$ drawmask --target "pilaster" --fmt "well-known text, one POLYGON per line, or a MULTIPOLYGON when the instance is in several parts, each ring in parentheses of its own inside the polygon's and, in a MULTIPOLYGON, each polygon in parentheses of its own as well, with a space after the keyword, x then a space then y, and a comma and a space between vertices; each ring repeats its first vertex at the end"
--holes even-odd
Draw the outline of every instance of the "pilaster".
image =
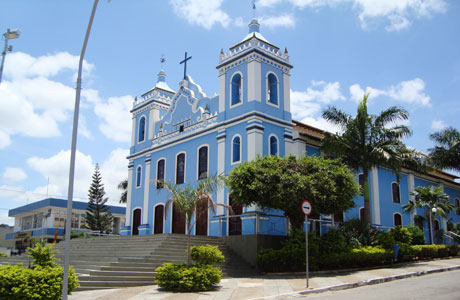
POLYGON ((378 168, 374 167, 375 168, 372 168, 370 172, 371 190, 371 198, 372 204, 371 208, 372 210, 371 219, 373 224, 381 224, 380 206, 379 195, 379 191, 378 172, 378 168))
MULTIPOLYGON (((219 130, 217 137, 217 171, 218 175, 225 174, 225 149, 226 137, 226 133, 225 129, 221 129, 223 130, 219 130)), ((225 204, 225 190, 222 188, 217 190, 217 203, 220 204, 225 204)), ((218 206, 216 212, 217 215, 223 215, 224 213, 224 209, 222 206, 218 206)))
MULTIPOLYGON (((409 201, 415 201, 415 196, 410 194, 415 190, 415 177, 413 173, 409 173, 407 177, 408 185, 409 197, 409 201)), ((411 225, 414 225, 414 218, 416 214, 416 210, 415 209, 410 212, 410 219, 411 225)))
POLYGON ((130 225, 131 223, 131 210, 132 190, 133 170, 133 161, 130 161, 128 167, 128 172, 127 197, 126 216, 125 220, 126 219, 125 223, 126 225, 130 225))
POLYGON ((145 161, 145 165, 144 184, 144 194, 143 213, 142 224, 148 224, 149 203, 149 196, 150 178, 150 174, 151 160, 149 156, 145 161))
POLYGON ((261 83, 262 85, 261 76, 261 63, 257 61, 254 60, 247 64, 247 83, 248 81, 247 88, 248 102, 254 101, 258 101, 261 102, 261 83))

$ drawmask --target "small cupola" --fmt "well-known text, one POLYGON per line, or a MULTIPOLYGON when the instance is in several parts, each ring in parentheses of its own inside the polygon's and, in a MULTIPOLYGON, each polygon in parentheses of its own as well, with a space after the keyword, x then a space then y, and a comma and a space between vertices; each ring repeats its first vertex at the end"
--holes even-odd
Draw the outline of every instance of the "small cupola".
POLYGON ((257 19, 253 18, 255 19, 252 19, 248 26, 249 26, 249 33, 258 32, 256 33, 260 32, 260 25, 257 20, 257 19))

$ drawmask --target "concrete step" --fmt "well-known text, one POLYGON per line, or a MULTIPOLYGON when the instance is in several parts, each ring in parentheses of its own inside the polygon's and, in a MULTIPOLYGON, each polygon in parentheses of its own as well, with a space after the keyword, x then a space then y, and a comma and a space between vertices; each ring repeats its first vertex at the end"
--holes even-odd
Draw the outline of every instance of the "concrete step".
POLYGON ((151 272, 134 272, 136 271, 129 272, 109 271, 108 271, 95 270, 90 272, 90 275, 101 276, 124 277, 122 276, 153 276, 157 273, 153 271, 151 272))
POLYGON ((154 284, 154 276, 106 276, 96 275, 87 276, 89 275, 85 275, 83 276, 79 276, 79 281, 102 281, 121 281, 128 282, 132 281, 143 282, 149 282, 150 284, 154 284))
POLYGON ((156 283, 154 281, 150 282, 144 281, 80 281, 80 286, 84 288, 85 287, 92 288, 90 289, 99 288, 115 288, 130 287, 135 286, 152 285, 156 283))

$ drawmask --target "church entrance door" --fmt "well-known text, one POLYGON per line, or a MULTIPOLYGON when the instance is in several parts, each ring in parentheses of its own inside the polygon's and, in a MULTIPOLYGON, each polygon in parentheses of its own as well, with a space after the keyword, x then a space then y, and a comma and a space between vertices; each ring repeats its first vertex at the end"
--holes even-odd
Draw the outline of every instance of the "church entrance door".
POLYGON ((198 235, 202 235, 206 236, 208 233, 207 234, 208 220, 208 206, 206 202, 205 203, 201 203, 197 209, 198 213, 197 214, 195 234, 198 235))
MULTIPOLYGON (((242 233, 242 224, 241 217, 239 216, 237 217, 233 217, 229 218, 229 235, 241 235, 242 233)), ((241 215, 243 211, 242 206, 233 202, 233 201, 230 197, 230 205, 232 208, 234 215, 241 215)))
POLYGON ((154 234, 161 234, 163 233, 164 219, 164 205, 158 205, 155 207, 154 216, 154 234))
POLYGON ((173 205, 172 216, 172 233, 185 234, 185 214, 176 209, 175 205, 173 205))
POLYGON ((133 222, 132 235, 139 235, 138 227, 140 226, 141 220, 141 209, 139 208, 137 209, 135 209, 133 213, 133 222))

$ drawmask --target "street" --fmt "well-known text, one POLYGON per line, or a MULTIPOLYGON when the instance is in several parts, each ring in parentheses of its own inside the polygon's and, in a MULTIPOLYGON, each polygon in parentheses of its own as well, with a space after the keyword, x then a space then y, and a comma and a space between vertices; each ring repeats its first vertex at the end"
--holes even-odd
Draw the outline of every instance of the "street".
POLYGON ((372 300, 400 300, 420 299, 453 300, 460 299, 460 270, 438 273, 416 277, 379 284, 366 286, 357 288, 339 291, 322 293, 320 294, 279 296, 276 299, 282 300, 287 299, 303 299, 330 300, 334 299, 347 300, 357 300, 361 299, 372 300))

